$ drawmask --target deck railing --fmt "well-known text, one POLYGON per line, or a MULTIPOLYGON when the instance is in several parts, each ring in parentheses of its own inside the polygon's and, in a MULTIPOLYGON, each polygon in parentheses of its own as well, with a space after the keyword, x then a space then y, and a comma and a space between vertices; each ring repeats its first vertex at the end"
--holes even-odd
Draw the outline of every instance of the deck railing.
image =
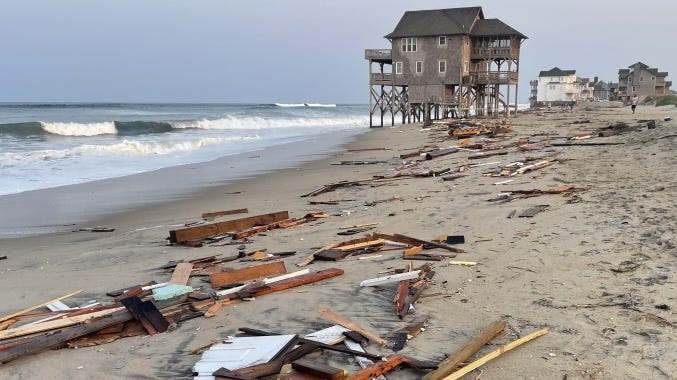
POLYGON ((392 73, 372 73, 370 76, 370 83, 373 84, 392 84, 392 82, 393 78, 392 73))
POLYGON ((392 59, 392 53, 391 49, 366 49, 365 52, 365 59, 372 60, 388 60, 392 59))
POLYGON ((507 47, 485 47, 479 46, 473 48, 471 52, 471 58, 474 59, 482 58, 501 57, 511 58, 519 56, 519 50, 515 48, 507 47))
POLYGON ((469 84, 512 84, 518 80, 518 73, 511 71, 500 71, 496 72, 473 72, 469 75, 464 78, 464 83, 469 84))

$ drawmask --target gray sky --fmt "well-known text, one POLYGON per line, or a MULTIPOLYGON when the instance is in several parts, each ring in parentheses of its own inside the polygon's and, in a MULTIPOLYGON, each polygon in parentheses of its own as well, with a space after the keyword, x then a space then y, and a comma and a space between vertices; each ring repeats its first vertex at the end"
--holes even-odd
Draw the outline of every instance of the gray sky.
POLYGON ((0 0, 0 102, 46 101, 121 102, 297 102, 369 103, 368 65, 364 57, 364 48, 390 48, 383 36, 392 31, 404 11, 482 5, 485 17, 500 19, 529 37, 523 45, 520 64, 519 102, 526 102, 529 90, 528 81, 537 77, 539 71, 557 66, 563 69, 576 69, 579 76, 617 81, 617 71, 640 60, 648 65, 670 73, 668 80, 677 80, 677 22, 677 0, 573 0, 562 1, 530 0, 443 1, 433 0, 346 0, 338 1, 304 0, 0 0))

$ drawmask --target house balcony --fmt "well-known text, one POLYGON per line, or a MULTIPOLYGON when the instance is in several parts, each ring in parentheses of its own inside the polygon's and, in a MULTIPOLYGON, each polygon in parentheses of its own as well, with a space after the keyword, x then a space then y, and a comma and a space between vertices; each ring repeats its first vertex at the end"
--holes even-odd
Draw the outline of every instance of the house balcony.
POLYGON ((375 62, 385 63, 392 64, 392 49, 365 49, 365 59, 375 62))
POLYGON ((370 84, 373 85, 393 85, 393 77, 392 73, 373 73, 371 74, 370 75, 370 84))
POLYGON ((507 59, 512 58, 516 59, 519 58, 519 49, 510 47, 482 47, 481 46, 472 48, 471 53, 471 59, 481 59, 502 58, 507 59))
POLYGON ((518 73, 511 71, 499 71, 497 72, 472 72, 468 75, 464 76, 463 80, 464 84, 480 84, 515 84, 518 79, 518 73))

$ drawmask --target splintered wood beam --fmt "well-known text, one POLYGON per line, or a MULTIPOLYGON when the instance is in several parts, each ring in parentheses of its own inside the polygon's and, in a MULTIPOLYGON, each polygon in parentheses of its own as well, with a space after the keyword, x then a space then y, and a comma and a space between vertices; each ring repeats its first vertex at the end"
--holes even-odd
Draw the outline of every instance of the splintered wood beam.
POLYGON ((81 289, 76 291, 75 291, 66 295, 41 303, 11 314, 1 317, 0 318, 0 322, 4 321, 29 312, 52 303, 68 298, 81 293, 85 290, 81 289))
POLYGON ((212 287, 217 288, 229 284, 249 280, 255 279, 267 276, 286 273, 287 271, 283 261, 278 261, 264 264, 231 271, 227 271, 213 274, 210 276, 210 280, 212 287))
POLYGON ((453 380, 458 379, 464 375, 506 352, 511 350, 527 342, 546 334, 549 331, 546 329, 542 329, 527 335, 497 349, 477 360, 463 367, 462 368, 446 377, 445 377, 440 380, 453 380))
POLYGON ((0 339, 5 339, 23 336, 36 333, 75 325, 93 319, 109 315, 125 308, 122 307, 111 309, 107 309, 90 313, 88 314, 70 317, 64 317, 60 319, 44 322, 38 324, 19 327, 0 331, 0 339))
POLYGON ((189 227, 170 231, 169 241, 174 244, 181 244, 190 241, 202 239, 219 235, 229 232, 240 231, 260 225, 265 225, 281 221, 289 218, 289 211, 280 211, 273 213, 265 214, 216 223, 212 223, 189 227))
POLYGON ((463 346, 450 355, 439 364, 437 369, 430 372, 421 378, 421 380, 440 380, 447 376, 457 369, 457 367, 471 357, 487 343, 491 341, 496 336, 507 326, 506 322, 498 320, 492 323, 484 328, 480 333, 473 337, 463 346))
POLYGON ((324 309, 319 312, 323 317, 331 321, 349 329, 355 331, 359 333, 368 339, 377 343, 382 346, 386 347, 389 345, 387 341, 376 334, 359 326, 347 318, 340 315, 336 313, 329 309, 324 309))

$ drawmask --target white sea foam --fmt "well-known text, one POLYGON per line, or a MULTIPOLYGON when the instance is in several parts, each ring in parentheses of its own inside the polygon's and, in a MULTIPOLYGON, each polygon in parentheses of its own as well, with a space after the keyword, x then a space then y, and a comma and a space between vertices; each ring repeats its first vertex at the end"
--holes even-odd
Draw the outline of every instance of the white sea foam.
POLYGON ((178 141, 149 141, 127 140, 114 144, 104 145, 84 145, 75 149, 82 153, 106 153, 120 155, 136 155, 140 156, 157 155, 165 155, 178 152, 182 152, 198 150, 206 147, 226 142, 230 142, 254 140, 258 140, 259 136, 251 136, 247 137, 212 137, 178 141))
POLYGON ((306 105, 303 103, 275 103, 275 106, 282 107, 303 107, 306 105))
POLYGON ((254 130, 272 128, 304 128, 311 127, 315 128, 348 126, 353 127, 364 126, 368 124, 368 117, 334 118, 306 118, 284 119, 273 119, 257 117, 249 117, 241 118, 230 116, 213 120, 206 119, 177 122, 171 123, 174 128, 218 129, 252 129, 254 130))
POLYGON ((66 136, 91 136, 111 134, 117 134, 114 122, 83 123, 67 122, 68 123, 56 122, 40 122, 42 129, 49 133, 66 136))
POLYGON ((306 106, 311 107, 336 107, 336 104, 330 104, 312 103, 305 103, 306 106))

